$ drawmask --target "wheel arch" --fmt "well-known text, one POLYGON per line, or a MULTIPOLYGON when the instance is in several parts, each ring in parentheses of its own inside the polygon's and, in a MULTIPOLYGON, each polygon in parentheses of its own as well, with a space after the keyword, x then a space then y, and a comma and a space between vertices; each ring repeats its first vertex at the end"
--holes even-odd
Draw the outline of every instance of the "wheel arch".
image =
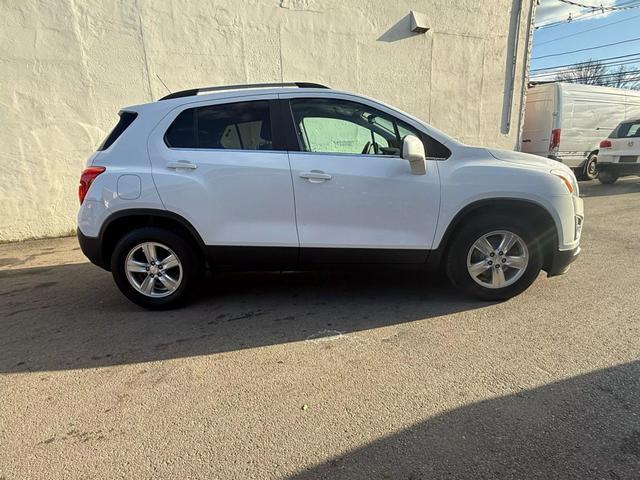
POLYGON ((553 254, 558 244, 558 227, 551 213, 542 205, 531 200, 512 198, 492 198, 475 201, 465 206, 456 213, 444 233, 437 248, 430 253, 427 263, 431 269, 438 269, 441 265, 451 241, 466 219, 484 214, 502 214, 524 216, 531 219, 539 236, 544 257, 543 268, 546 272, 551 266, 553 254))
POLYGON ((586 154, 584 161, 579 162, 581 163, 576 167, 572 168, 578 180, 584 181, 585 180, 589 180, 593 178, 588 175, 587 171, 587 167, 590 160, 593 155, 597 156, 596 157, 596 164, 597 162, 597 157, 599 153, 599 149, 597 148, 586 154))
POLYGON ((597 148, 587 153, 584 159, 578 166, 584 168, 590 157, 595 154, 597 156, 599 153, 599 149, 597 148))
POLYGON ((183 217, 170 211, 154 209, 128 209, 113 213, 106 219, 101 228, 98 236, 100 247, 100 256, 104 265, 109 265, 111 255, 117 243, 122 236, 133 229, 153 226, 167 229, 180 235, 193 246, 196 252, 204 259, 206 251, 204 242, 197 231, 190 222, 183 217))

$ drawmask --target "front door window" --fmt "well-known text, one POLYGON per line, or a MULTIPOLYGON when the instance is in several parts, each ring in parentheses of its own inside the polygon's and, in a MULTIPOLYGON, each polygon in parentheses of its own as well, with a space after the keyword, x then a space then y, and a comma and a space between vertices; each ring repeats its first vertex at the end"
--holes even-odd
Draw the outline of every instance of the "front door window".
POLYGON ((414 128, 376 109, 355 102, 333 99, 300 98, 291 100, 291 108, 300 145, 302 151, 318 153, 331 153, 400 156, 403 137, 410 134, 420 138, 421 134, 414 128))

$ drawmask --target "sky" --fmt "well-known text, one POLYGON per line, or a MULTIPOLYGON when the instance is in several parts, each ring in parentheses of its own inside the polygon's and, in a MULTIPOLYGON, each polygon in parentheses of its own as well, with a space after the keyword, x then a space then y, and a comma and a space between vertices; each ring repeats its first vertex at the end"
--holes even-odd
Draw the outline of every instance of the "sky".
POLYGON ((542 73, 539 69, 585 61, 591 59, 600 59, 617 56, 637 54, 638 55, 616 60, 610 62, 630 61, 625 66, 631 70, 640 70, 640 0, 570 0, 576 3, 592 6, 638 7, 620 11, 592 13, 590 9, 570 5, 559 0, 540 0, 536 12, 535 24, 538 28, 534 30, 531 69, 532 80, 542 73), (576 53, 547 57, 547 56, 626 40, 638 37, 637 41, 576 53), (574 20, 567 22, 570 14, 574 20))

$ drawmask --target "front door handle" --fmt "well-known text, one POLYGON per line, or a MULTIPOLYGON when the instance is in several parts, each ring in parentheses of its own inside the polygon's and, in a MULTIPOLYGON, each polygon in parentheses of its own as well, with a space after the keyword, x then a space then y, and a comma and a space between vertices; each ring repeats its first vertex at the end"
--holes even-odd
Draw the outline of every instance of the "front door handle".
POLYGON ((196 169, 197 165, 188 161, 182 160, 178 161, 173 161, 169 162, 166 164, 167 168, 174 169, 196 169))
POLYGON ((300 172, 299 175, 300 178, 308 179, 312 183, 322 183, 332 179, 331 175, 321 171, 317 170, 313 170, 309 172, 300 172))

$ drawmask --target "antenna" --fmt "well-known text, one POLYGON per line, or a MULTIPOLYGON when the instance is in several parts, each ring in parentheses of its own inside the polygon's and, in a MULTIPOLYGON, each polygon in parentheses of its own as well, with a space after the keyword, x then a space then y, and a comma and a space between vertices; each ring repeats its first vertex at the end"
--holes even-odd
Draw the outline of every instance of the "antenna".
POLYGON ((172 94, 172 92, 167 86, 165 83, 157 73, 155 74, 158 79, 163 85, 169 93, 170 94, 172 94))

